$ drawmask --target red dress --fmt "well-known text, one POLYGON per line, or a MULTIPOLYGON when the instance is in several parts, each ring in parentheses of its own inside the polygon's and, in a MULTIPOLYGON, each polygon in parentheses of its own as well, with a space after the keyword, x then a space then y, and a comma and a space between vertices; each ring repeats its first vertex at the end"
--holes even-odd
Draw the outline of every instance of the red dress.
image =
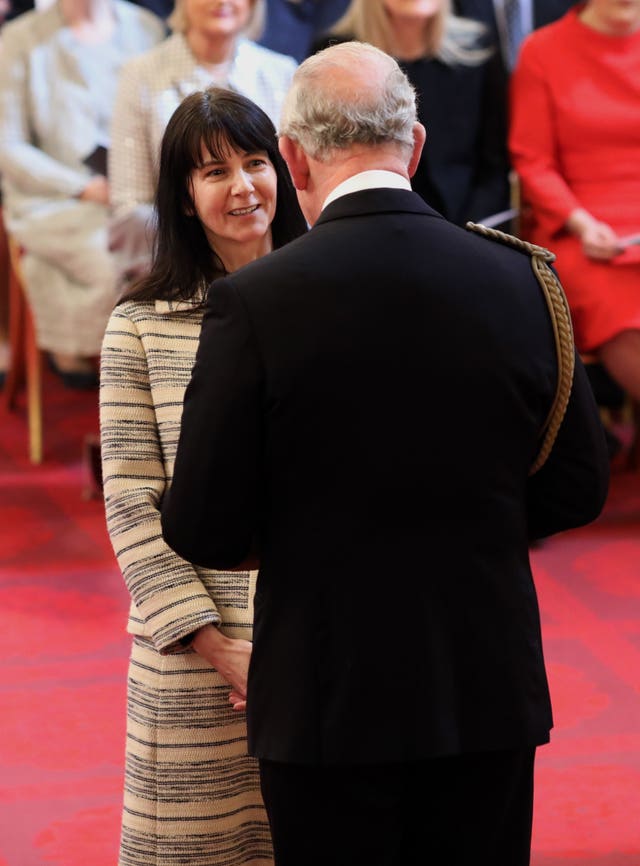
POLYGON ((599 220, 609 224, 619 236, 640 233, 640 31, 628 36, 606 36, 583 24, 578 17, 581 7, 570 10, 562 19, 531 34, 525 42, 512 80, 510 148, 514 167, 520 178, 523 197, 533 208, 533 226, 527 238, 550 249, 557 254, 556 266, 572 309, 577 345, 582 352, 592 350, 626 329, 640 329, 640 246, 632 246, 606 264, 585 257, 579 240, 562 228, 572 210, 581 206, 599 220))

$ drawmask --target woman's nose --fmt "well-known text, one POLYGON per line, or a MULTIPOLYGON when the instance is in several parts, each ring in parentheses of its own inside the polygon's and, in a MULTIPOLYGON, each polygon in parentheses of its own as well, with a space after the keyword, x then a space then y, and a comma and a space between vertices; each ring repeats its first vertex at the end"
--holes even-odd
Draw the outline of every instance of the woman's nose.
POLYGON ((233 194, 242 194, 253 190, 254 186, 250 175, 246 172, 242 170, 235 173, 233 178, 232 191, 233 194))

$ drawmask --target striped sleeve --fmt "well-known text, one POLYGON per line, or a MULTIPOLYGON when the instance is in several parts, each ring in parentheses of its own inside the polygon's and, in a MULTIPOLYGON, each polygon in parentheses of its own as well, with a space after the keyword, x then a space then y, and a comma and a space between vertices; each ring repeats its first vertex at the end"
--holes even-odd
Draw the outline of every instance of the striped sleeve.
POLYGON ((100 420, 103 474, 107 525, 113 547, 136 610, 144 625, 140 632, 152 639, 157 649, 164 652, 182 648, 179 640, 204 624, 221 622, 213 600, 194 567, 174 553, 163 540, 160 523, 160 508, 167 481, 163 451, 151 389, 148 364, 142 339, 135 321, 119 306, 112 315, 104 338, 101 359, 100 420))

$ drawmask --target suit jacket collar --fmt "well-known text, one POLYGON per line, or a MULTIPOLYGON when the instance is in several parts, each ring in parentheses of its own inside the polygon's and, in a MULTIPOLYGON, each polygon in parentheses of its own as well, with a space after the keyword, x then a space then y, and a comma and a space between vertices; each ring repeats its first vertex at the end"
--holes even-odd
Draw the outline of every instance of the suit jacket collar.
POLYGON ((444 219, 440 214, 428 205, 424 201, 416 192, 406 190, 389 188, 373 188, 347 194, 336 199, 328 205, 321 213, 314 226, 327 222, 339 219, 370 214, 395 213, 411 213, 444 219))

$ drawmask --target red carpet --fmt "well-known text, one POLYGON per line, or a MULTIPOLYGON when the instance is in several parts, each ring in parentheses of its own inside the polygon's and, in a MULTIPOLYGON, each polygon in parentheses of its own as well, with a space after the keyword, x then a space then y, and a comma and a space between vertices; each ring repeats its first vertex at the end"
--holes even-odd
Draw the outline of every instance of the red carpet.
MULTIPOLYGON (((67 392, 47 377, 45 463, 39 469, 27 463, 25 417, 0 411, 0 656, 3 672, 0 684, 1 735, 0 742, 0 866, 116 866, 124 742, 125 678, 129 642, 124 630, 127 599, 106 534, 101 501, 83 499, 82 441, 97 429, 96 395, 67 392)), ((556 721, 552 744, 539 750, 532 866, 640 866, 640 476, 616 474, 606 512, 596 525, 550 540, 532 554, 540 597, 556 721)))

